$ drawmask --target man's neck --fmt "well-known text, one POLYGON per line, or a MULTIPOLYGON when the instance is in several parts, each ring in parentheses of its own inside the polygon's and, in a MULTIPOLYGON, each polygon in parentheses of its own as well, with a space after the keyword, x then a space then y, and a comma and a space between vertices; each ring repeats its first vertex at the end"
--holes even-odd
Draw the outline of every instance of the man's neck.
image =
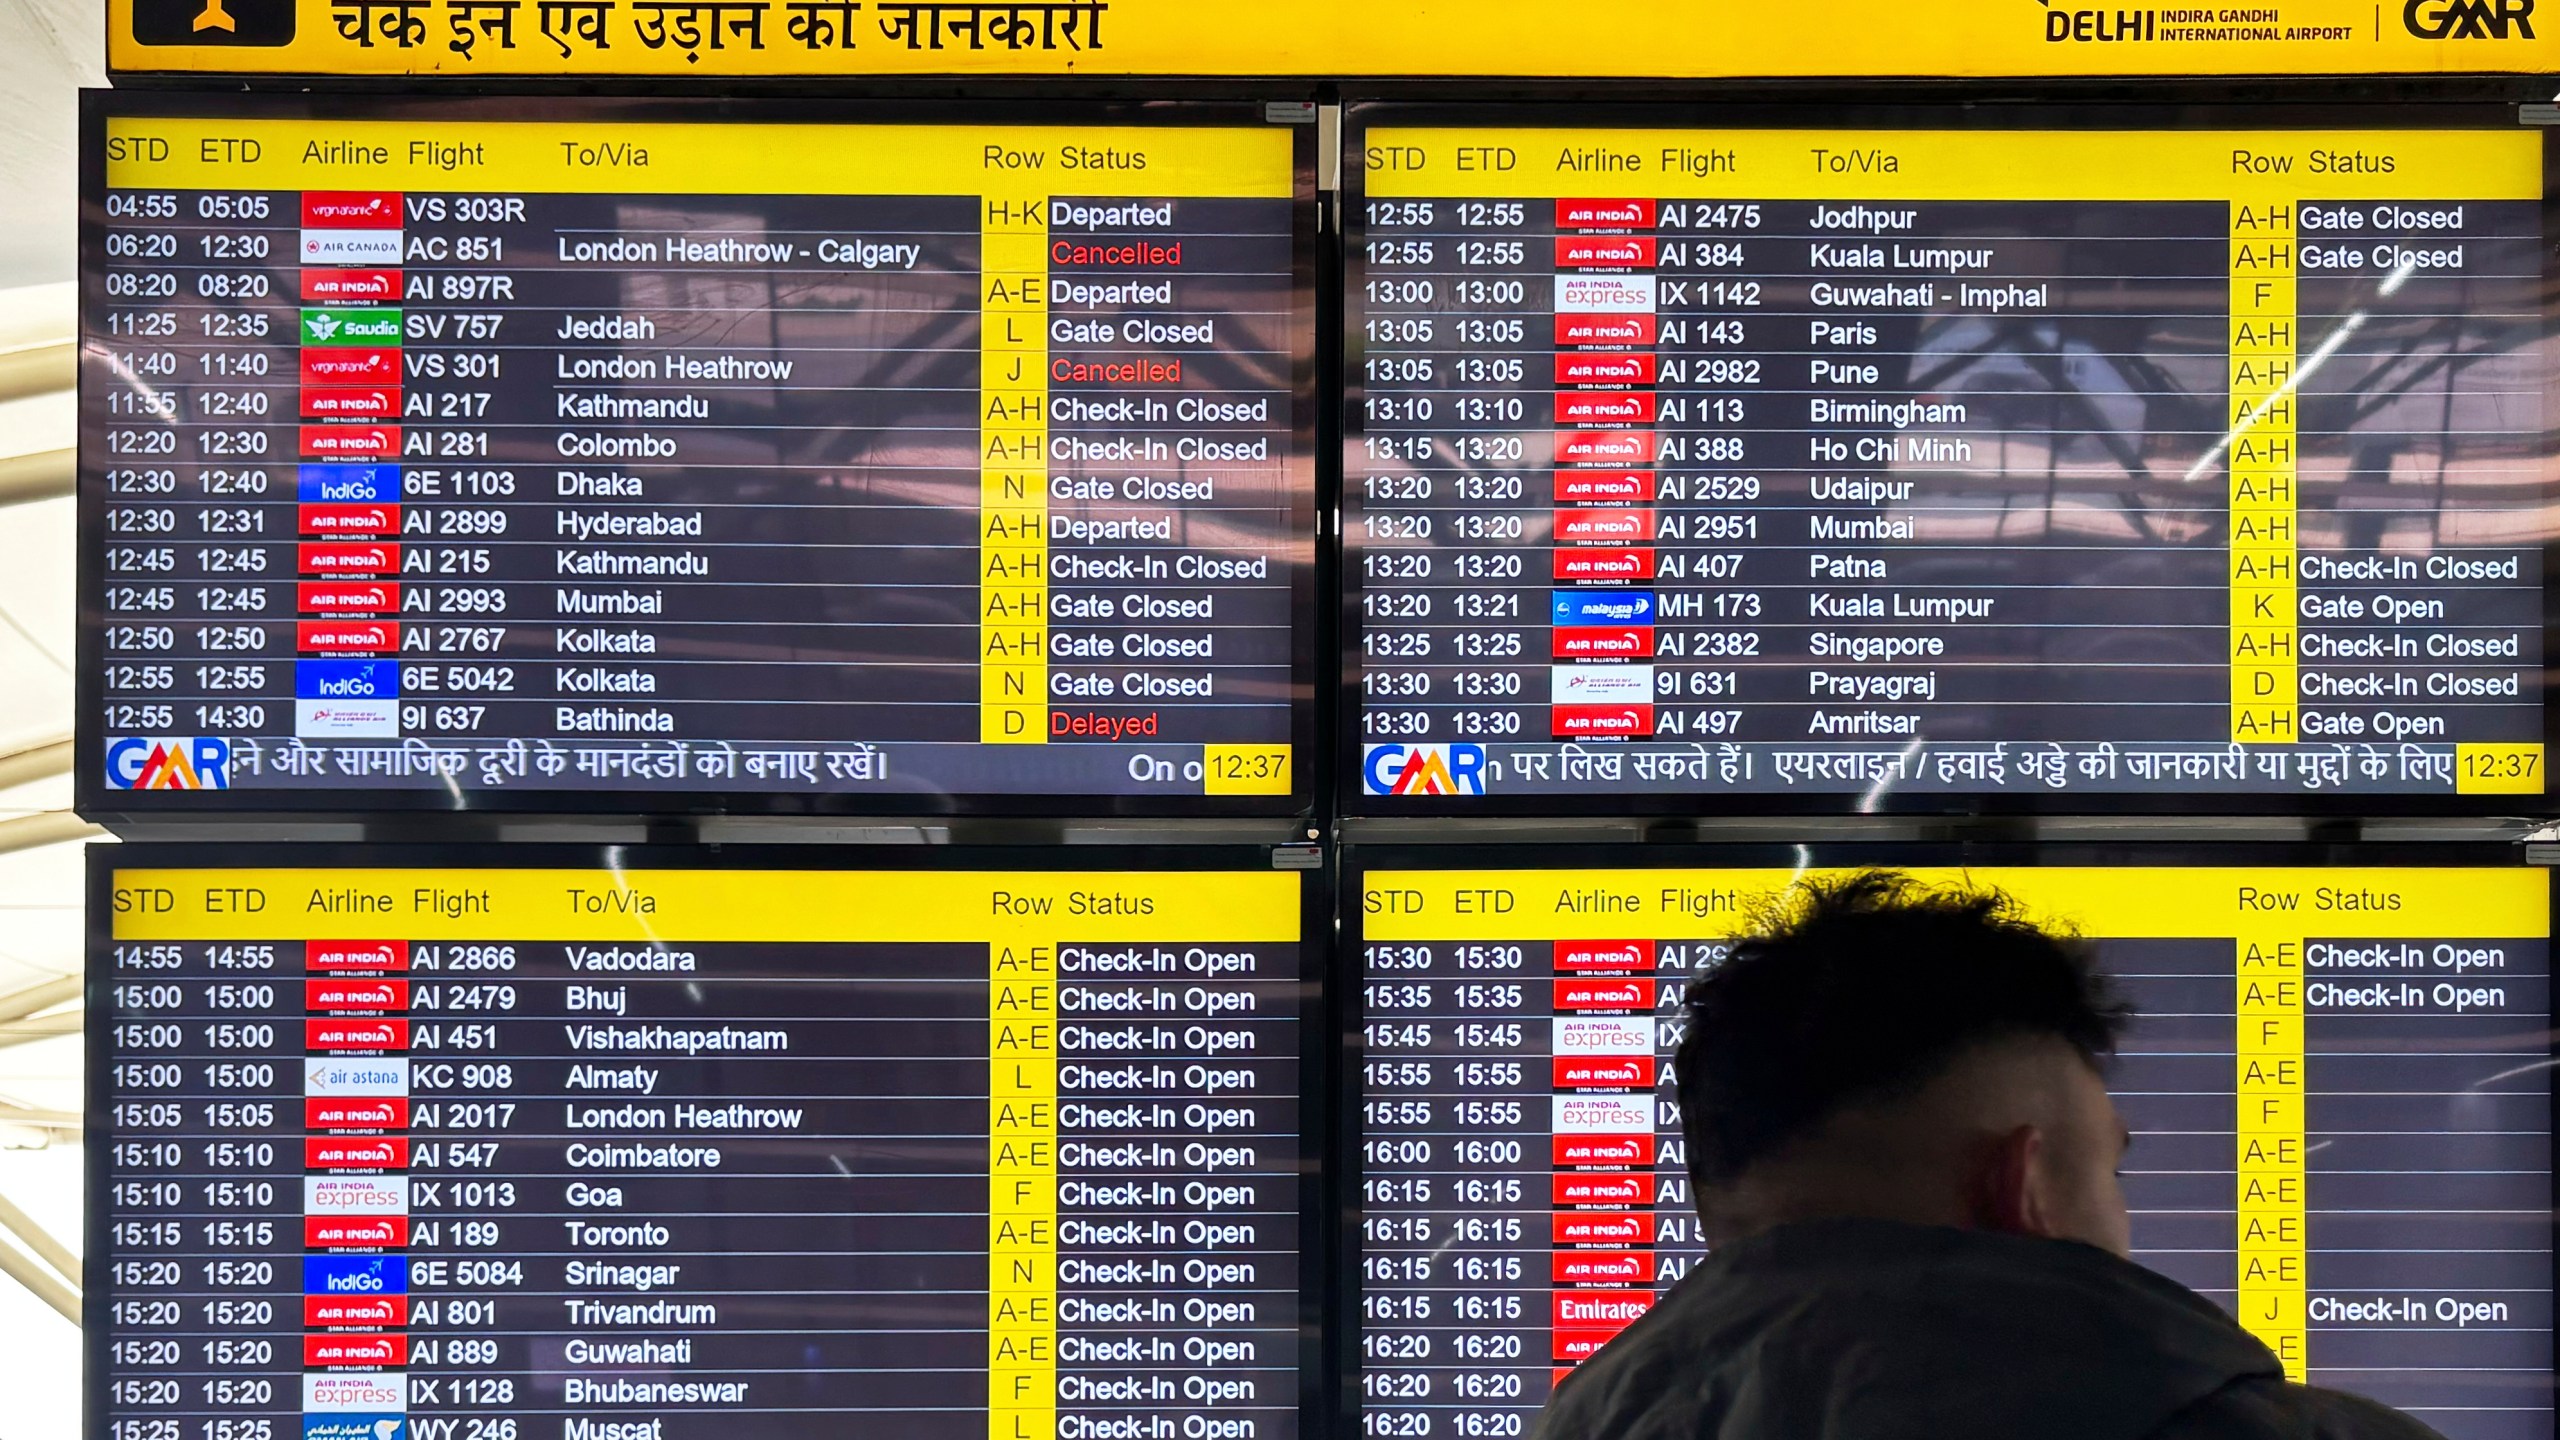
POLYGON ((1799 1164, 1757 1167, 1739 1183, 1699 1196, 1702 1227, 1710 1245, 1728 1244, 1785 1225, 1825 1220, 1859 1219, 1966 1228, 1971 1219, 1959 1197, 1921 1177, 1869 1166, 1826 1168, 1799 1164))

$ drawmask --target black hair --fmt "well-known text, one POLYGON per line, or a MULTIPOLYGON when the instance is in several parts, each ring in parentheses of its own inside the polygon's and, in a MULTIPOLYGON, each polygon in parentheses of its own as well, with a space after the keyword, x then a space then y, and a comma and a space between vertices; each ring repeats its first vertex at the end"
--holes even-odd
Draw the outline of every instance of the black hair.
POLYGON ((2034 923, 2017 900, 1997 890, 1932 888, 1896 871, 1868 871, 1800 882, 1777 899, 1718 967, 1688 982, 1675 1068, 1690 1175, 1701 1192, 1721 1187, 1850 1106, 1912 1093, 1982 1045, 2023 1037, 2051 1037, 2068 1043, 2096 1068, 2111 1054, 2132 1013, 2094 967, 2091 948, 2075 936, 2034 923))

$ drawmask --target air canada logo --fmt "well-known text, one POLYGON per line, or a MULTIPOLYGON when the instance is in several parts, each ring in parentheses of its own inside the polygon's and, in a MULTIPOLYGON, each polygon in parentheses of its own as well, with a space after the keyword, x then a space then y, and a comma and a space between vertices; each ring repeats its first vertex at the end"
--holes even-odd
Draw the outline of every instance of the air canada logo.
POLYGON ((210 45, 272 47, 290 44, 295 37, 295 0, 133 0, 133 39, 143 45, 210 45))
POLYGON ((2417 38, 2433 40, 2536 38, 2531 19, 2537 0, 2407 0, 2402 17, 2405 28, 2417 38))

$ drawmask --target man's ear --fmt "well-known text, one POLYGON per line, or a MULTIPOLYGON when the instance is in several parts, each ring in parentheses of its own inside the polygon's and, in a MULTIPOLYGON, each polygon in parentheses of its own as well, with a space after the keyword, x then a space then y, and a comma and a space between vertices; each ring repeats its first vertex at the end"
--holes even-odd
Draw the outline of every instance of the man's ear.
POLYGON ((1966 1199, 1969 1223, 1973 1228, 1999 1233, 2047 1237, 2052 1233, 2037 1191, 2037 1173, 2044 1141, 2038 1126, 2022 1125, 1982 1142, 1975 1152, 1966 1199))

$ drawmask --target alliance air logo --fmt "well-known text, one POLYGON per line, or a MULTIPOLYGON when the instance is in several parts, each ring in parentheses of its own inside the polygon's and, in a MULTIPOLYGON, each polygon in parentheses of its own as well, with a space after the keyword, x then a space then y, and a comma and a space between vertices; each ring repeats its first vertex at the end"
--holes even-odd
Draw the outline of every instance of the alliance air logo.
POLYGON ((2536 38, 2531 22, 2536 0, 2407 0, 2402 13, 2403 25, 2412 36, 2429 40, 2536 38))
POLYGON ((228 767, 233 753, 228 742, 218 738, 121 737, 109 740, 106 753, 106 778, 112 788, 132 790, 228 789, 228 767))
POLYGON ((1469 743, 1445 744, 1377 744, 1366 747, 1363 770, 1366 793, 1377 795, 1418 796, 1485 796, 1487 755, 1482 745, 1469 743))

